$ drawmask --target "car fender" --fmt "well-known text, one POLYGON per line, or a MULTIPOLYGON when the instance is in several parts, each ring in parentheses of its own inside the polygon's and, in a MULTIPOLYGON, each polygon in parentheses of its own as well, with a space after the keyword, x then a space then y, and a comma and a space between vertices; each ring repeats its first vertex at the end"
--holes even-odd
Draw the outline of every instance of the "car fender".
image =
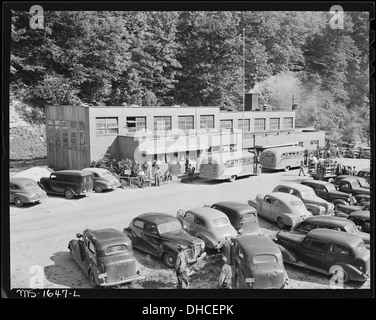
POLYGON ((213 239, 209 237, 209 236, 202 232, 198 232, 195 236, 201 239, 205 242, 205 247, 206 247, 210 249, 216 248, 215 247, 218 243, 213 239))
POLYGON ((282 254, 283 261, 289 263, 297 263, 298 261, 298 259, 296 257, 291 251, 287 249, 282 245, 277 243, 277 245, 279 248, 282 254))
POLYGON ((133 242, 133 235, 134 233, 130 227, 127 227, 123 229, 123 233, 130 239, 131 243, 133 242))
POLYGON ((46 191, 51 190, 50 185, 48 178, 41 178, 37 183, 42 189, 46 191))
POLYGON ((282 218, 284 223, 289 226, 293 226, 297 223, 301 221, 297 221, 297 219, 296 219, 295 223, 293 219, 291 218, 296 216, 295 215, 287 213, 283 213, 283 212, 279 214, 278 215, 277 220, 279 216, 280 217, 282 218))
POLYGON ((315 215, 319 215, 320 213, 319 205, 315 204, 305 203, 305 205, 307 209, 308 210, 312 210, 314 214, 315 215))
POLYGON ((160 250, 159 255, 160 257, 163 256, 164 253, 169 252, 167 253, 177 254, 177 248, 179 244, 175 242, 166 241, 160 244, 160 250))

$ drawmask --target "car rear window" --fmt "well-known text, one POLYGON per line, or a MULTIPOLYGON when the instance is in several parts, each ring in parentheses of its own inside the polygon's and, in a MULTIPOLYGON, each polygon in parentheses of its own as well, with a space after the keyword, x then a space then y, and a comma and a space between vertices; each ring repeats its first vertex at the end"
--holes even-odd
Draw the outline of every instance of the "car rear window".
POLYGON ((242 217, 243 220, 250 220, 255 218, 255 214, 253 213, 245 213, 247 214, 243 214, 242 217))
POLYGON ((179 221, 177 220, 178 221, 173 221, 166 223, 161 224, 158 226, 159 234, 161 234, 174 231, 179 230, 181 229, 181 225, 179 221))
POLYGON ((258 255, 253 258, 253 263, 256 264, 264 264, 277 263, 277 259, 276 256, 272 255, 258 255))
POLYGON ((213 220, 213 224, 214 226, 218 226, 227 225, 229 223, 227 219, 225 218, 218 218, 213 220))
POLYGON ((125 251, 127 250, 127 246, 123 244, 119 245, 116 245, 107 247, 105 251, 106 254, 110 254, 118 252, 125 251))
POLYGON ((28 188, 37 186, 36 182, 32 181, 25 183, 25 187, 28 188))

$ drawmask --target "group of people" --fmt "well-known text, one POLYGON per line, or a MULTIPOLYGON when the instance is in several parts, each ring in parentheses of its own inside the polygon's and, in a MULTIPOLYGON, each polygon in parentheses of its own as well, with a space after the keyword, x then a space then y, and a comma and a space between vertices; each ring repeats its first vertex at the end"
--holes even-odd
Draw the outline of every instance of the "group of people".
POLYGON ((152 164, 149 159, 148 163, 146 160, 141 166, 141 164, 137 164, 136 168, 133 173, 133 177, 134 176, 138 178, 138 184, 140 188, 143 188, 145 184, 146 180, 152 180, 154 177, 155 185, 156 186, 160 186, 161 181, 162 182, 171 181, 172 179, 172 174, 168 169, 163 173, 162 174, 160 166, 160 162, 156 161, 152 164))

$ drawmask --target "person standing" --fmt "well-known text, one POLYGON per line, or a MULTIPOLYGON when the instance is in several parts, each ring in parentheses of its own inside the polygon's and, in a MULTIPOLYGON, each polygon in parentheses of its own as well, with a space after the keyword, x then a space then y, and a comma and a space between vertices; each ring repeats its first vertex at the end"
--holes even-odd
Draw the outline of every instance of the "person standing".
POLYGON ((314 173, 317 173, 317 169, 318 161, 317 157, 314 155, 312 157, 312 162, 314 166, 314 173))
POLYGON ((302 172, 305 177, 306 175, 304 171, 304 160, 301 160, 300 163, 299 177, 301 174, 302 172))
POLYGON ((339 148, 337 144, 335 151, 336 151, 336 157, 339 158, 339 148))
POLYGON ((155 186, 160 186, 160 178, 161 174, 160 172, 160 168, 157 166, 155 169, 154 177, 155 179, 155 186))
POLYGON ((142 188, 144 187, 145 181, 145 173, 142 167, 140 165, 139 167, 138 173, 139 179, 139 187, 142 188))
POLYGON ((190 162, 189 164, 189 159, 190 158, 186 157, 185 166, 185 174, 189 174, 189 168, 190 162))
POLYGON ((183 249, 179 244, 178 246, 178 252, 174 268, 174 272, 176 275, 178 282, 178 288, 183 289, 187 289, 189 286, 189 282, 187 264, 187 260, 188 260, 183 249))
POLYGON ((353 166, 352 174, 355 176, 355 174, 356 176, 358 172, 357 171, 355 166, 353 166))
POLYGON ((227 258, 224 255, 222 259, 224 263, 224 264, 221 271, 218 282, 218 288, 221 289, 232 289, 232 269, 228 262, 227 258))

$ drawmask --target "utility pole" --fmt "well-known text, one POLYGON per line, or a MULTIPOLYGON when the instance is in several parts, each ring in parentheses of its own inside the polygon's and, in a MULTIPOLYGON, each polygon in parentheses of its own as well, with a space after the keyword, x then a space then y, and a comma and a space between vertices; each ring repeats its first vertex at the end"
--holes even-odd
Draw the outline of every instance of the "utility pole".
POLYGON ((245 28, 243 28, 243 80, 242 84, 243 88, 243 97, 242 116, 242 151, 244 147, 244 121, 245 101, 245 28))

